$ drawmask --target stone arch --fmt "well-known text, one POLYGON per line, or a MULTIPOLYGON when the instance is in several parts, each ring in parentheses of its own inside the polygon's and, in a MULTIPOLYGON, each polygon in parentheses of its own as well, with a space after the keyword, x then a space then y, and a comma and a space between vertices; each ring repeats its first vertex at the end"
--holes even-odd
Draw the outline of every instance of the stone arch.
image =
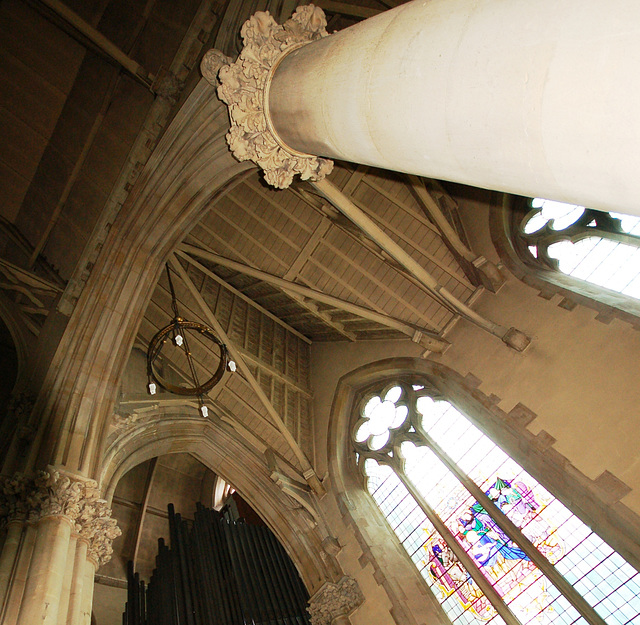
MULTIPOLYGON (((341 377, 335 392, 329 424, 329 470, 338 490, 344 493, 347 522, 353 526, 364 552, 369 554, 373 564, 394 561, 393 566, 403 566, 405 575, 419 577, 402 550, 398 541, 364 488, 363 479, 358 473, 350 440, 354 419, 354 403, 371 386, 398 376, 416 375, 427 381, 472 421, 480 429, 591 528, 632 565, 638 568, 640 561, 640 519, 620 501, 612 501, 612 494, 607 492, 597 483, 580 472, 552 446, 553 441, 545 431, 535 435, 526 427, 536 415, 520 404, 507 414, 497 406, 499 398, 487 395, 478 389, 479 381, 472 376, 464 377, 454 370, 439 363, 419 358, 390 358, 365 365, 341 377), (398 544, 391 554, 384 546, 390 543, 398 544), (375 524, 369 522, 373 517, 380 521, 375 524)), ((391 600, 398 611, 403 611, 403 602, 389 593, 391 600)), ((394 579, 387 579, 386 588, 394 589, 394 579)), ((381 565, 376 572, 381 579, 386 576, 381 565)), ((403 589, 398 585, 398 597, 403 597, 403 589)), ((436 609, 434 619, 442 611, 436 609)))
POLYGON ((271 480, 263 459, 257 451, 250 448, 240 440, 229 425, 220 421, 205 420, 200 417, 172 416, 149 420, 127 429, 111 442, 105 454, 99 473, 99 479, 106 498, 110 501, 120 478, 133 467, 156 456, 174 453, 188 452, 210 469, 232 484, 261 517, 280 541, 296 566, 310 594, 314 594, 326 581, 336 581, 340 574, 334 561, 324 550, 321 530, 305 510, 289 497, 271 480))
POLYGON ((36 409, 41 416, 41 425, 29 466, 43 466, 49 463, 92 477, 96 474, 105 442, 118 384, 125 366, 143 314, 163 265, 171 252, 221 193, 252 165, 238 163, 230 154, 225 139, 228 128, 228 114, 211 85, 202 79, 173 120, 147 164, 110 230, 97 261, 75 307, 41 390, 36 409))
POLYGON ((13 388, 14 392, 20 392, 26 387, 27 383, 28 361, 29 347, 33 340, 27 333, 24 325, 17 314, 15 304, 7 297, 0 292, 0 319, 5 326, 13 342, 16 354, 17 364, 17 368, 16 379, 13 388))
POLYGON ((560 306, 569 310, 579 304, 595 310, 603 320, 610 320, 613 316, 639 327, 640 303, 629 296, 623 295, 553 269, 545 267, 534 259, 527 259, 528 255, 524 243, 517 237, 518 225, 526 214, 526 198, 501 194, 501 201, 492 201, 489 217, 490 236, 493 244, 504 266, 519 280, 538 291, 541 297, 548 299, 557 294, 562 296, 560 306))

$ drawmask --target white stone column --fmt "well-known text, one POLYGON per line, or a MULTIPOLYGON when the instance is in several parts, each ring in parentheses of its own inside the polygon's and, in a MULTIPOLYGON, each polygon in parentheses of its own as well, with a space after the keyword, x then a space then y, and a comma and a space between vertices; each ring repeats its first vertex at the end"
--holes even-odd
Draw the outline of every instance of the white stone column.
POLYGON ((15 568, 11 579, 5 604, 3 605, 0 620, 0 625, 14 625, 18 622, 18 616, 28 575, 29 567, 37 533, 35 528, 31 525, 26 525, 23 539, 17 559, 15 568))
POLYGON ((77 535, 72 533, 69 540, 68 550, 65 567, 59 605, 57 620, 57 625, 67 625, 67 619, 69 611, 71 590, 74 579, 74 563, 77 546, 77 535))
POLYGON ((106 500, 102 499, 95 481, 62 474, 51 467, 49 472, 39 472, 34 478, 26 478, 20 474, 0 480, 1 505, 12 515, 20 515, 26 519, 26 529, 20 547, 20 525, 11 522, 9 526, 9 541, 0 558, 0 575, 9 576, 7 581, 8 595, 0 612, 0 624, 85 625, 90 625, 93 594, 93 581, 96 567, 110 559, 112 552, 112 540, 121 534, 106 500))
MULTIPOLYGON (((274 60, 266 50, 272 73, 266 80, 266 125, 289 152, 319 155, 529 196, 540 196, 587 205, 595 208, 640 214, 640 43, 636 28, 640 21, 640 4, 635 0, 508 0, 414 0, 335 34, 317 39, 274 60)), ((269 29, 262 17, 243 33, 252 50, 261 49, 269 29)))
POLYGON ((82 598, 81 617, 79 621, 72 624, 74 625, 91 625, 92 606, 95 582, 94 579, 97 566, 90 558, 84 562, 84 577, 82 589, 82 598))

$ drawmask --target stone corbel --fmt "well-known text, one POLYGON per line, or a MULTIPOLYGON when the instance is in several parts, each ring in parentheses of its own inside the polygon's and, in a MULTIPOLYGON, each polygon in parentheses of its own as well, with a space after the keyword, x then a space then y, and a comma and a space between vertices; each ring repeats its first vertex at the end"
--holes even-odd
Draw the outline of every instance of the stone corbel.
POLYGON ((263 169, 266 182, 278 188, 286 188, 292 183, 294 175, 299 174, 303 180, 320 180, 331 172, 333 165, 332 161, 293 150, 282 142, 273 129, 269 118, 268 107, 269 85, 272 74, 286 54, 299 47, 328 35, 324 12, 313 4, 299 7, 290 19, 279 26, 268 12, 258 12, 244 24, 241 31, 244 47, 237 60, 230 64, 224 64, 220 54, 211 57, 202 68, 203 74, 208 81, 215 85, 214 71, 217 65, 223 64, 217 73, 219 98, 228 105, 231 123, 231 128, 227 135, 227 141, 235 157, 240 161, 251 160, 263 169))
POLYGON ((317 500, 308 484, 296 480, 283 474, 278 467, 277 459, 272 449, 268 448, 265 454, 272 481, 295 503, 293 509, 297 509, 311 530, 318 529, 322 539, 322 545, 328 559, 334 559, 341 549, 339 542, 331 533, 322 513, 318 507, 317 500))
POLYGON ((338 583, 326 582, 320 590, 310 598, 308 610, 312 625, 346 625, 350 622, 348 616, 364 602, 364 596, 355 579, 345 576, 338 583))

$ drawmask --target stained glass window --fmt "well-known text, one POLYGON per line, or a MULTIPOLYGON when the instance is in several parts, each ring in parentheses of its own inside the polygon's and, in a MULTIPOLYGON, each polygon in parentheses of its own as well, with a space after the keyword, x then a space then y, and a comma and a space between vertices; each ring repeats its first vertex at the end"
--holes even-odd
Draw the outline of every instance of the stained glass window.
POLYGON ((370 493, 413 562, 452 623, 463 625, 551 623, 565 624, 620 625, 640 623, 640 574, 452 405, 427 385, 398 382, 364 396, 353 432, 355 450, 370 493))
POLYGON ((574 205, 536 198, 531 201, 531 209, 522 222, 519 235, 532 255, 543 265, 574 277, 640 300, 640 218, 614 213, 601 212, 574 205))

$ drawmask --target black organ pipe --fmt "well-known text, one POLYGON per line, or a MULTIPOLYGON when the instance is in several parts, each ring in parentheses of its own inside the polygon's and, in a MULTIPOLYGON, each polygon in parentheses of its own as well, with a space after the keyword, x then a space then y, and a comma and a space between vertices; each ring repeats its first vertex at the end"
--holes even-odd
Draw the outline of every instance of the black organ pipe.
POLYGON ((182 519, 170 505, 169 514, 171 549, 160 538, 155 570, 147 589, 129 562, 127 602, 123 616, 123 625, 309 625, 309 616, 306 610, 308 595, 292 562, 276 538, 266 527, 227 520, 216 512, 198 504, 193 524, 182 519))
MULTIPOLYGON (((304 621, 299 616, 299 603, 291 590, 291 586, 289 578, 288 572, 283 565, 274 549, 272 548, 273 544, 279 546, 279 544, 273 535, 260 532, 256 532, 255 537, 259 546, 259 550, 263 558, 269 557, 274 567, 278 570, 279 574, 273 577, 274 584, 277 588, 278 596, 287 616, 285 623, 295 625, 303 625, 304 621)), ((304 608, 306 608, 306 602, 304 608)))
POLYGON ((238 586, 244 590, 240 595, 240 601, 245 623, 255 625, 260 622, 256 619, 259 608, 259 600, 256 594, 255 585, 252 581, 247 569, 239 543, 238 530, 229 523, 223 523, 223 527, 228 546, 230 553, 232 568, 236 576, 238 586))
POLYGON ((253 581, 252 585, 255 589, 259 600, 259 605, 263 610, 257 609, 255 614, 254 619, 269 625, 276 623, 276 608, 271 594, 256 562, 256 558, 252 557, 249 541, 250 539, 248 529, 246 524, 241 524, 238 528, 239 547, 247 570, 253 581))
MULTIPOLYGON (((288 610, 280 594, 278 586, 275 579, 279 575, 265 575, 265 567, 261 567, 260 573, 278 619, 286 625, 289 625, 288 610)), ((245 526, 249 542, 249 546, 258 561, 268 564, 269 570, 279 570, 277 563, 268 555, 263 550, 258 538, 255 526, 245 526)))

